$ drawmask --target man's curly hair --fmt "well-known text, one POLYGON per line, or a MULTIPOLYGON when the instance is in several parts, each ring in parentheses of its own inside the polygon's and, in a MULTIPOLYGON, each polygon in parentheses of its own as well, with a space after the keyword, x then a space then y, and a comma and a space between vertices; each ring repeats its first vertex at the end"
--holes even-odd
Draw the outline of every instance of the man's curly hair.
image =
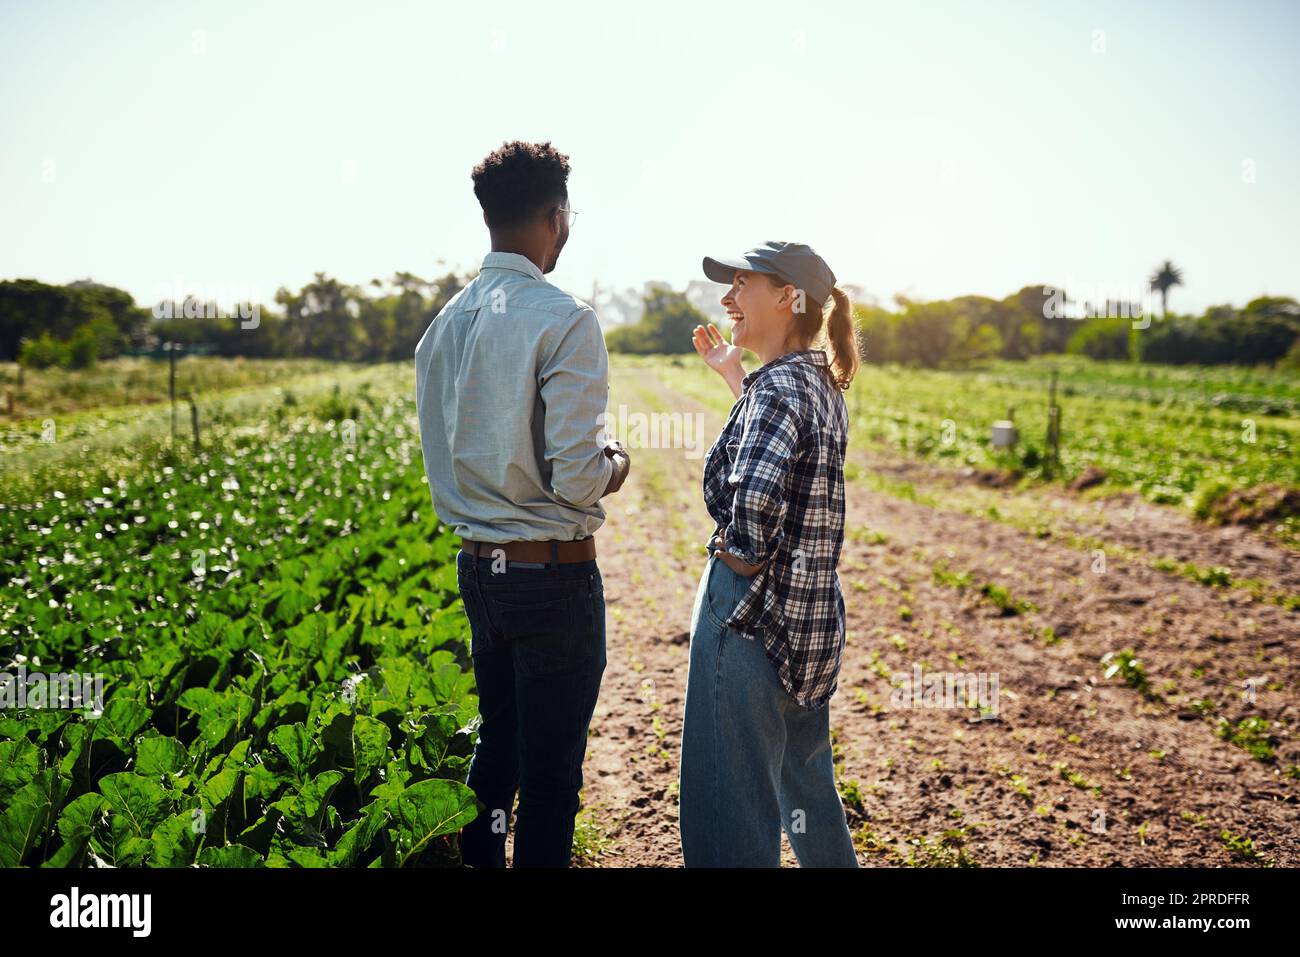
POLYGON ((567 198, 567 180, 570 169, 568 156, 557 151, 550 142, 532 143, 517 140, 505 143, 473 168, 472 175, 475 193, 485 213, 488 225, 493 228, 511 226, 525 221, 537 214, 544 206, 567 198))

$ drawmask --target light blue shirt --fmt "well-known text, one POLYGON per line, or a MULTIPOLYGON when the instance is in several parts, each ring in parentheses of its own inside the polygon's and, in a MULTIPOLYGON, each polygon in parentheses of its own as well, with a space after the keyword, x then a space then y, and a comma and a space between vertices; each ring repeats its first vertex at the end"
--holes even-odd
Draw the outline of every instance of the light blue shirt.
POLYGON ((536 264, 518 253, 490 252, 483 260, 479 275, 446 304, 424 333, 415 350, 417 409, 424 465, 433 505, 440 519, 459 536, 485 542, 554 540, 569 541, 590 537, 605 520, 599 501, 613 474, 613 461, 604 454, 604 415, 608 401, 608 354, 596 314, 589 305, 550 284, 536 264))

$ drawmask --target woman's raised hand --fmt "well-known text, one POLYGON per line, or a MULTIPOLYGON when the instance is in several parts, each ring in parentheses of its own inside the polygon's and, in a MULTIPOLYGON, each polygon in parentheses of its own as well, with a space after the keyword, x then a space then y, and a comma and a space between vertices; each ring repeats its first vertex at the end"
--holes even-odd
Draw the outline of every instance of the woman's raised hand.
POLYGON ((715 325, 711 323, 706 327, 698 324, 694 328, 692 338, 695 349, 708 365, 726 378, 729 371, 741 369, 740 362, 743 350, 739 347, 727 343, 715 325))

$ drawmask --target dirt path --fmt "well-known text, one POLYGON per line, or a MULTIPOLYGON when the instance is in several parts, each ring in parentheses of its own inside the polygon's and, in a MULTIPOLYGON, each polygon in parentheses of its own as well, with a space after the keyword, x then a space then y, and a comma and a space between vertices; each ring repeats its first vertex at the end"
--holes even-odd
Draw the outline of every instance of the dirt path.
MULTIPOLYGON (((848 647, 831 716, 842 793, 864 866, 937 865, 1191 866, 1300 864, 1300 781, 1286 773, 1300 758, 1295 737, 1298 613, 1282 607, 1279 596, 1300 591, 1297 556, 1241 529, 1208 529, 1171 510, 1128 499, 1096 501, 1050 488, 1019 492, 987 487, 922 463, 891 459, 857 441, 852 458, 862 471, 847 487, 847 536, 839 568, 849 619, 848 647), (974 708, 890 707, 891 678, 920 666, 923 672, 983 673, 998 680, 997 714, 982 720, 974 708), (1277 756, 1266 763, 1215 733, 1218 720, 1263 719, 1260 734, 1277 756), (1134 649, 1147 685, 1104 676, 1103 654, 1134 649), (1224 566, 1239 585, 1220 589, 1194 580, 1197 569, 1224 566), (1249 681, 1255 702, 1242 700, 1249 681)), ((633 448, 634 470, 627 486, 607 503, 608 521, 597 537, 607 601, 608 664, 589 740, 579 838, 593 866, 681 866, 676 797, 690 614, 711 524, 699 498, 701 458, 677 449, 633 448)), ((611 409, 704 413, 706 448, 723 419, 639 368, 613 378, 611 409)), ((782 864, 796 865, 787 843, 782 864)))

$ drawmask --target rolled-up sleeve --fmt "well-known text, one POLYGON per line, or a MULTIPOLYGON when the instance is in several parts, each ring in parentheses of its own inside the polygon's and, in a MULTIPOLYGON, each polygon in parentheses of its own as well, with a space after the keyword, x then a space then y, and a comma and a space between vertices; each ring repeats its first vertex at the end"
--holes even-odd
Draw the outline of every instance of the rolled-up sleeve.
POLYGON ((608 401, 608 356, 602 332, 594 310, 588 307, 581 310, 539 367, 539 389, 544 412, 545 457, 551 469, 551 489, 556 498, 578 507, 590 507, 602 497, 614 470, 613 460, 604 454, 605 431, 603 423, 608 401))
POLYGON ((771 389, 754 392, 745 413, 742 436, 727 482, 734 490, 731 524, 726 535, 727 551, 747 563, 755 565, 765 562, 775 551, 783 535, 783 524, 787 509, 790 478, 800 450, 798 418, 785 399, 771 389))

